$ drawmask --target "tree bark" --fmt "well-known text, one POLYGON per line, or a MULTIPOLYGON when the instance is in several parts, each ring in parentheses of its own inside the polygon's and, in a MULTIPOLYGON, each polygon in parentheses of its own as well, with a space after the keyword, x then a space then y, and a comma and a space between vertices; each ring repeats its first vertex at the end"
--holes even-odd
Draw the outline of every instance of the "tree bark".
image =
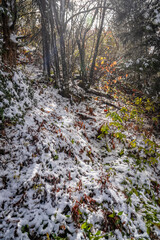
POLYGON ((51 59, 53 60, 52 64, 53 64, 52 68, 53 67, 55 74, 55 83, 56 87, 60 88, 60 73, 59 58, 57 45, 56 41, 57 35, 56 37, 55 23, 54 16, 53 12, 52 1, 49 2, 50 8, 50 17, 51 33, 51 59))
POLYGON ((80 57, 81 72, 82 86, 84 89, 85 89, 87 77, 86 69, 85 60, 85 54, 84 43, 82 43, 82 47, 80 41, 81 40, 77 39, 77 43, 79 51, 80 57))
POLYGON ((61 87, 60 85, 61 90, 60 91, 61 95, 65 97, 69 97, 70 96, 69 91, 69 79, 67 66, 66 59, 65 41, 64 39, 65 29, 64 16, 65 18, 65 0, 61 0, 60 3, 60 14, 58 14, 58 11, 56 7, 55 0, 53 3, 53 8, 55 19, 57 30, 59 36, 60 44, 60 52, 62 68, 63 80, 63 82, 61 82, 61 87))
POLYGON ((14 29, 15 31, 15 26, 17 17, 16 0, 2 0, 2 7, 4 10, 2 13, 2 24, 3 36, 2 55, 2 62, 7 65, 11 67, 16 67, 17 48, 17 46, 15 34, 14 29))
POLYGON ((104 0, 104 2, 102 16, 101 22, 97 37, 97 41, 96 44, 93 58, 91 67, 90 72, 89 80, 89 84, 88 88, 89 87, 94 84, 94 80, 93 78, 94 74, 95 64, 98 53, 99 46, 100 42, 101 35, 102 33, 104 20, 105 16, 106 8, 106 0, 104 0))
POLYGON ((50 77, 51 60, 50 51, 50 42, 49 25, 49 20, 47 15, 48 11, 47 8, 47 4, 46 0, 39 0, 38 3, 40 9, 41 15, 42 31, 42 35, 43 53, 43 68, 44 74, 47 78, 50 77))

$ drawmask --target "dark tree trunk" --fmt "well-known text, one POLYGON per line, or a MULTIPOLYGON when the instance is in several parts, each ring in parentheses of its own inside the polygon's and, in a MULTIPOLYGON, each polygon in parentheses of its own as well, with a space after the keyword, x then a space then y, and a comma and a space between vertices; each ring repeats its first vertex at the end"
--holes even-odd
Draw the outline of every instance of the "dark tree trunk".
POLYGON ((87 87, 87 81, 86 83, 87 79, 86 67, 85 62, 85 52, 84 45, 82 42, 82 47, 80 41, 81 40, 77 39, 77 43, 79 51, 80 56, 81 72, 82 82, 82 86, 85 90, 86 85, 87 87))
POLYGON ((60 14, 58 14, 58 11, 56 7, 55 1, 53 1, 53 8, 55 19, 57 30, 59 36, 60 44, 60 52, 62 68, 63 80, 64 81, 60 82, 61 94, 66 97, 69 97, 69 79, 67 66, 66 59, 65 42, 64 37, 66 28, 64 19, 65 15, 65 0, 61 0, 60 3, 60 14))
POLYGON ((44 73, 46 77, 50 77, 51 60, 50 53, 50 42, 49 25, 48 12, 47 6, 48 7, 46 0, 38 0, 38 4, 40 9, 41 15, 42 31, 42 35, 43 53, 43 67, 44 73))
POLYGON ((52 33, 52 47, 53 51, 52 49, 53 57, 53 61, 55 69, 56 85, 58 87, 60 87, 60 70, 59 61, 59 57, 57 48, 56 39, 56 35, 53 29, 52 30, 52 26, 51 25, 52 33))
POLYGON ((44 75, 47 77, 51 76, 50 75, 50 48, 48 36, 48 32, 45 25, 43 19, 42 22, 42 34, 43 50, 43 67, 44 75))
POLYGON ((16 37, 15 39, 15 34, 14 29, 15 31, 15 25, 17 17, 16 1, 14 0, 2 0, 2 6, 4 10, 2 13, 2 23, 3 37, 2 56, 2 62, 5 64, 10 66, 11 67, 16 67, 17 48, 16 37))

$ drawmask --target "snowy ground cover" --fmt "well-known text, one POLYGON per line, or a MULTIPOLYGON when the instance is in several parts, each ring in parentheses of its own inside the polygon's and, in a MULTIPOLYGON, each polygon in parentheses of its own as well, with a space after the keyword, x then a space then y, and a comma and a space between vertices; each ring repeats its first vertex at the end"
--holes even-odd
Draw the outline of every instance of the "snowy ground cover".
POLYGON ((21 70, 17 70, 13 72, 9 69, 5 69, 5 66, 2 65, 2 62, 0 65, 0 124, 3 124, 4 121, 10 121, 12 118, 12 121, 16 121, 23 116, 27 109, 31 107, 33 103, 32 98, 33 100, 33 92, 30 87, 29 82, 26 76, 21 70))
MULTIPOLYGON (((71 240, 90 239, 108 239, 112 240, 135 239, 160 239, 160 189, 159 182, 160 170, 159 157, 155 164, 151 165, 146 162, 139 162, 134 155, 134 147, 129 155, 122 142, 111 138, 109 134, 100 139, 97 138, 102 125, 113 120, 110 115, 106 119, 106 105, 99 99, 92 97, 84 102, 71 105, 69 100, 61 97, 56 89, 39 84, 34 94, 37 104, 26 112, 23 124, 12 125, 7 127, 2 137, 0 149, 3 149, 0 168, 0 239, 8 240, 31 239, 67 239, 71 240)), ((127 139, 136 140, 138 145, 143 146, 141 134, 136 134, 131 130, 123 129, 127 139)), ((142 150, 141 155, 145 154, 142 150)))

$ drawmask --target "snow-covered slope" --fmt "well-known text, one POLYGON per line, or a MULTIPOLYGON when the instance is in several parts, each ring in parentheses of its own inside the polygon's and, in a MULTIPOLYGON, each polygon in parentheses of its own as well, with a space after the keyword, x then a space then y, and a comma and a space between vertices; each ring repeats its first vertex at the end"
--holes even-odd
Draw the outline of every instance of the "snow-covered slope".
POLYGON ((160 202, 159 188, 158 163, 155 169, 147 164, 142 167, 136 164, 136 160, 125 155, 119 156, 121 145, 110 152, 106 150, 105 146, 107 139, 99 140, 97 138, 98 130, 106 120, 104 109, 106 105, 94 99, 83 102, 71 106, 69 100, 61 97, 54 88, 50 87, 45 88, 41 85, 36 91, 34 95, 38 105, 27 111, 23 124, 14 126, 8 126, 3 133, 3 137, 1 143, 1 149, 0 182, 0 239, 8 240, 33 239, 67 239, 71 240, 90 239, 109 239, 160 239, 160 208, 157 203, 158 198, 160 202), (83 119, 86 114, 91 118, 83 119), (152 232, 148 232, 151 227, 152 232), (92 111, 88 110, 92 107, 92 111))

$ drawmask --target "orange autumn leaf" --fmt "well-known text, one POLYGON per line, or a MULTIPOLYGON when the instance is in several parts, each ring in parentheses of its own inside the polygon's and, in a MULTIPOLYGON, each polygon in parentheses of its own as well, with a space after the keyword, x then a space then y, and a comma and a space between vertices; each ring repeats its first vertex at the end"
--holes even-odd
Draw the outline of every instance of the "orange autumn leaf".
POLYGON ((115 60, 110 66, 111 67, 115 66, 117 63, 115 60))
POLYGON ((61 230, 65 230, 66 229, 65 225, 62 225, 59 227, 61 230))

